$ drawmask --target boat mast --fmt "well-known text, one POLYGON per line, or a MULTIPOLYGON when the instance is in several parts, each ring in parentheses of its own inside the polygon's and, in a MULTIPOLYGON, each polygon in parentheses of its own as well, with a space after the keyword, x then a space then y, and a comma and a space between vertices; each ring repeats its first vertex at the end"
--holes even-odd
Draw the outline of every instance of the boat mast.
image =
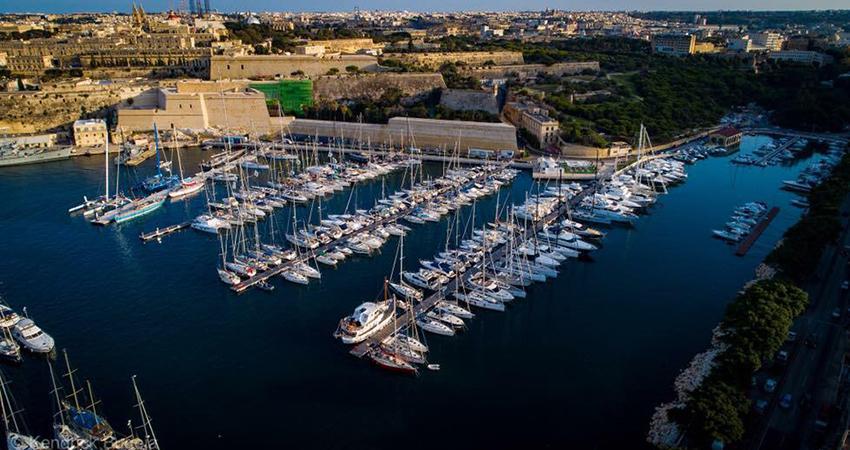
POLYGON ((177 154, 178 166, 178 170, 179 168, 181 182, 183 181, 184 177, 182 169, 182 162, 179 149, 178 143, 176 137, 176 130, 173 123, 171 127, 172 137, 172 142, 175 150, 177 154))
POLYGON ((141 417, 144 434, 145 445, 148 450, 159 450, 158 442, 151 424, 151 420, 145 406, 136 382, 136 375, 133 375, 131 378, 137 402, 137 406, 141 417))
POLYGON ((156 123, 154 123, 154 134, 155 146, 156 158, 157 174, 160 179, 162 175, 161 170, 161 164, 159 150, 159 136, 158 129, 156 123))
POLYGON ((64 418, 64 414, 62 414, 62 405, 57 384, 56 383, 54 371, 51 363, 48 359, 48 365, 52 383, 53 389, 53 393, 55 397, 57 403, 58 413, 60 421, 63 426, 65 425, 64 418))
POLYGON ((7 433, 13 430, 17 434, 19 430, 15 417, 15 415, 9 395, 6 389, 6 385, 7 383, 0 373, 0 411, 2 412, 3 420, 7 433), (9 416, 11 416, 11 422, 12 426, 9 425, 9 416), (8 413, 6 407, 8 404, 8 413))
POLYGON ((109 148, 108 135, 107 137, 105 147, 105 200, 109 200, 109 148))
POLYGON ((98 424, 100 422, 100 418, 97 416, 96 409, 96 404, 99 403, 95 401, 91 384, 89 380, 86 380, 86 383, 88 391, 89 398, 91 402, 90 407, 91 412, 94 414, 95 420, 98 424))
POLYGON ((77 394, 78 394, 79 390, 77 390, 74 384, 73 374, 74 372, 71 368, 67 351, 63 349, 64 359, 65 357, 66 366, 68 371, 64 376, 68 377, 71 388, 71 395, 73 398, 76 409, 79 410, 82 408, 80 408, 77 394))

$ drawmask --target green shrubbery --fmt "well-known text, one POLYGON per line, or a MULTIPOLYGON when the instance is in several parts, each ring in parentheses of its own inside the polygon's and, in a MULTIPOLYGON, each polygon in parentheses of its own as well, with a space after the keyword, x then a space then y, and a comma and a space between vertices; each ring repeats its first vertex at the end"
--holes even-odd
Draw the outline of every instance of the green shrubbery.
POLYGON ((762 362, 771 359, 784 342, 795 317, 804 311, 808 303, 808 297, 806 293, 789 282, 767 280, 755 283, 738 296, 727 308, 721 327, 725 349, 717 357, 715 366, 700 386, 691 393, 684 407, 671 411, 671 417, 686 431, 689 448, 708 448, 712 441, 719 439, 727 443, 738 441, 744 435, 744 419, 749 410, 749 402, 747 395, 753 373, 760 368, 762 362))

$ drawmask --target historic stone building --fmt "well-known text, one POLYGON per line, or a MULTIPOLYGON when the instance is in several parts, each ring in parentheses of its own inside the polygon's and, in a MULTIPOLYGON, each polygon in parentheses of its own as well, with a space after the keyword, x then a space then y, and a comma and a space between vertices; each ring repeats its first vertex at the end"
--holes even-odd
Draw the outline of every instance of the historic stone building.
POLYGON ((181 129, 203 130, 213 128, 242 131, 246 133, 263 134, 269 132, 270 118, 266 105, 265 95, 257 90, 246 87, 242 83, 197 81, 184 81, 176 83, 176 87, 152 89, 133 99, 132 105, 127 101, 118 108, 118 127, 125 131, 143 131, 152 130, 155 123, 160 130, 174 127, 181 129))
POLYGON ((295 55, 251 55, 249 56, 215 56, 211 57, 210 74, 210 80, 235 79, 247 79, 282 78, 293 76, 293 74, 302 74, 309 77, 314 77, 327 74, 332 68, 340 72, 345 72, 347 66, 354 66, 361 70, 369 71, 377 69, 377 60, 374 56, 363 55, 317 56, 295 55))
POLYGON ((497 65, 524 64, 522 52, 498 51, 489 52, 483 51, 481 52, 436 52, 414 53, 388 53, 384 55, 384 59, 394 59, 407 63, 433 69, 439 68, 442 64, 450 62, 455 63, 461 62, 466 65, 479 66, 489 63, 497 65))
POLYGON ((542 74, 557 76, 572 75, 579 74, 586 71, 597 72, 600 70, 598 61, 583 61, 581 62, 570 62, 556 63, 551 65, 537 64, 520 64, 496 66, 466 66, 459 68, 459 72, 462 74, 482 79, 489 78, 501 78, 516 77, 521 79, 528 78, 532 78, 542 74))
POLYGON ((508 124, 399 117, 390 118, 387 124, 370 124, 302 119, 294 119, 287 128, 291 134, 306 136, 315 136, 348 139, 355 137, 369 142, 373 145, 392 145, 398 148, 414 145, 422 149, 447 149, 451 151, 457 146, 464 154, 474 149, 499 151, 504 150, 517 151, 516 128, 508 124))

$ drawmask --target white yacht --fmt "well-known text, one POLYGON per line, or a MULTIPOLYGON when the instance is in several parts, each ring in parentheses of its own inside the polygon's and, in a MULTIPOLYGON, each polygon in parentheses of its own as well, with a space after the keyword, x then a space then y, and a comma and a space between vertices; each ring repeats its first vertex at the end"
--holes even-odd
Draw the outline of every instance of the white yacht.
POLYGON ((393 311, 389 302, 385 301, 380 303, 366 302, 358 306, 351 315, 343 318, 340 322, 335 336, 340 338, 344 344, 355 344, 363 341, 371 336, 388 324, 393 319, 393 311))
POLYGON ((220 229, 229 229, 230 225, 228 221, 209 214, 202 214, 195 218, 191 223, 191 227, 196 230, 213 234, 217 234, 220 229))
POLYGON ((53 338, 42 330, 30 319, 24 318, 19 321, 14 327, 12 331, 14 337, 26 349, 36 353, 50 353, 54 348, 54 342, 53 338))

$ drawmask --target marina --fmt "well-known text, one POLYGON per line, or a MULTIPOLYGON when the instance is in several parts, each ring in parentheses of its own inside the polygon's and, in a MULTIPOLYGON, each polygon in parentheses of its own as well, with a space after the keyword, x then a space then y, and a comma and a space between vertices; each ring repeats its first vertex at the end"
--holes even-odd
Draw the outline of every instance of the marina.
MULTIPOLYGON (((321 265, 322 278, 302 286, 269 279, 275 290, 247 289, 237 297, 220 282, 209 266, 221 258, 217 236, 193 231, 174 235, 161 245, 141 245, 138 235, 189 221, 207 208, 204 194, 165 204, 152 214, 108 227, 93 227, 79 217, 63 215, 73 200, 103 189, 103 162, 92 158, 7 169, 18 175, 0 178, 0 189, 11 194, 0 222, 8 232, 0 242, 2 253, 33 256, 0 261, 0 270, 9 274, 40 273, 38 279, 19 276, 2 280, 3 297, 15 305, 26 304, 39 325, 56 339, 57 347, 72 349, 73 363, 94 381, 99 398, 108 399, 97 411, 114 421, 135 416, 125 374, 137 373, 144 382, 145 401, 157 423, 157 437, 171 446, 218 448, 261 444, 263 437, 244 437, 242 426, 224 418, 215 403, 242 404, 245 418, 264 430, 282 426, 294 446, 375 445, 375 440, 409 432, 408 421, 445 420, 461 446, 500 445, 506 442, 527 442, 525 433, 505 429, 474 437, 462 431, 500 418, 536 434, 532 443, 567 442, 578 447, 617 448, 643 440, 646 419, 657 402, 669 395, 668 383, 651 383, 646 380, 669 380, 703 346, 725 305, 720 299, 732 296, 801 210, 783 207, 798 196, 779 188, 785 179, 793 179, 810 164, 756 168, 729 165, 730 157, 719 155, 686 166, 688 177, 629 224, 591 224, 605 234, 604 243, 583 259, 568 259, 553 278, 524 287, 527 298, 513 300, 503 313, 478 309, 453 338, 427 332, 428 357, 417 379, 386 373, 347 355, 352 350, 330 337, 338 321, 362 302, 383 296, 383 281, 398 262, 394 250, 401 238, 390 237, 384 251, 350 258, 334 267, 321 265), (706 234, 705 224, 721 222, 734 207, 757 198, 781 210, 744 257, 736 257, 706 234), (539 407, 545 397, 588 406, 580 411, 565 409, 539 420, 521 412, 539 407), (532 395, 510 396, 488 404, 492 391, 509 382, 529 386, 532 395), (443 399, 448 395, 475 398, 464 411, 445 411, 443 399), (357 437, 361 421, 386 423, 378 437, 357 437), (350 422, 350 410, 360 410, 363 391, 377 392, 362 419, 350 422), (607 421, 630 417, 616 437, 607 432, 607 421), (549 371, 527 371, 544 355, 551 361, 549 371), (197 419, 177 429, 165 424, 177 423, 188 414, 197 419), (51 251, 55 264, 43 265, 37 257, 51 251), (177 350, 176 342, 192 343, 191 353, 177 350), (617 376, 623 364, 631 366, 630 377, 617 376), (322 390, 295 388, 306 382, 322 386, 322 390), (86 337, 88 332, 108 336, 103 342, 86 337), (721 271, 730 275, 722 278, 698 276, 721 271), (669 262, 686 258, 691 262, 687 268, 669 262), (33 236, 68 236, 75 239, 37 239, 33 236), (209 402, 210 389, 221 393, 215 402, 209 402), (568 431, 555 425, 565 421, 574 424, 568 431), (324 432, 327 422, 335 423, 335 433, 324 432), (256 385, 268 390, 268 395, 256 396, 256 385), (28 200, 36 195, 47 200, 37 205, 28 200), (403 391, 403 400, 384 391, 403 391), (105 266, 109 275, 95 277, 105 266), (652 274, 665 273, 663 281, 652 274)), ((547 190, 524 171, 496 194, 479 197, 474 208, 466 206, 436 222, 413 224, 404 239, 405 271, 443 250, 452 223, 475 222, 475 230, 487 229, 499 205, 523 205, 527 195, 547 190)), ((51 432, 40 418, 51 417, 49 370, 26 357, 23 365, 4 371, 14 383, 16 400, 25 405, 29 428, 43 437, 51 432)), ((409 187, 405 169, 359 184, 356 191, 325 197, 321 209, 331 214, 378 204, 377 200, 409 187)), ((590 209, 618 192, 600 188, 594 201, 593 189, 574 199, 572 213, 603 220, 590 209)), ((310 202, 278 208, 277 237, 282 238, 293 207, 299 217, 309 217, 310 202)), ((182 154, 184 167, 196 167, 209 153, 188 151, 182 154)), ((424 163, 424 178, 438 179, 444 171, 440 163, 424 163)), ((765 138, 746 136, 743 147, 756 146, 765 138)), ((139 169, 155 172, 154 161, 148 159, 139 169)), ((264 235, 273 220, 258 221, 264 235)), ((426 436, 422 444, 435 444, 436 438, 426 436)), ((428 293, 424 305, 439 298, 428 293)), ((122 174, 122 184, 136 182, 122 174)))

